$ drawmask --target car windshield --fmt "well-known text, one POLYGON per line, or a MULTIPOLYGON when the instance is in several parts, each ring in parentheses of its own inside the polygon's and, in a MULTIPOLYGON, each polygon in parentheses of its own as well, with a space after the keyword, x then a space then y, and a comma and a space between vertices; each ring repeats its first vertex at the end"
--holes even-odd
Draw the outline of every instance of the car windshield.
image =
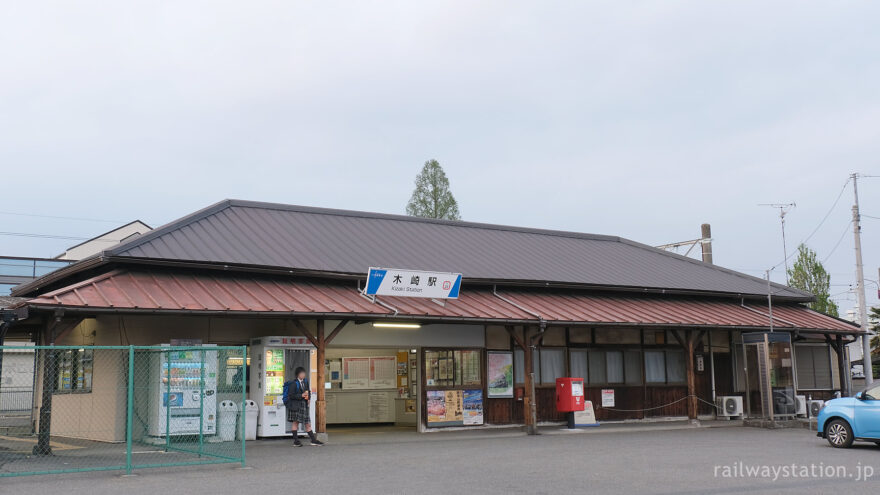
POLYGON ((867 389, 863 393, 863 398, 866 400, 880 400, 880 385, 867 389))

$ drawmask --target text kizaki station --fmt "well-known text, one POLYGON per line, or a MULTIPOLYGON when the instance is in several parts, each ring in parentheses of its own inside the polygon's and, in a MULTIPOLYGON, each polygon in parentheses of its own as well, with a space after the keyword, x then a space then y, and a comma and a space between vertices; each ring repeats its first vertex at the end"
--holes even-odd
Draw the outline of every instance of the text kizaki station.
MULTIPOLYGON (((6 345, 22 340, 72 346, 159 345, 178 341, 191 345, 247 346, 246 356, 223 353, 215 365, 218 402, 231 383, 247 375, 247 395, 259 408, 258 437, 280 436, 291 432, 280 398, 281 388, 298 366, 311 373, 313 422, 320 434, 330 425, 396 424, 424 431, 437 428, 525 425, 566 420, 556 407, 555 389, 557 377, 582 378, 584 399, 592 402, 598 421, 728 415, 727 408, 715 409, 716 398, 739 397, 744 405, 729 416, 759 414, 765 391, 748 363, 750 349, 770 350, 786 370, 766 392, 775 402, 806 394, 820 400, 847 388, 848 365, 843 348, 860 330, 852 324, 811 311, 804 305, 812 295, 772 283, 772 322, 766 281, 618 237, 233 200, 225 200, 15 289, 22 301, 6 313, 14 316, 6 331, 6 345)), ((104 383, 91 378, 125 372, 86 350, 71 349, 60 362, 69 390, 54 389, 53 434, 61 435, 75 414, 79 427, 116 413, 91 409, 104 383)), ((181 367, 175 386, 186 378, 185 355, 181 367)))

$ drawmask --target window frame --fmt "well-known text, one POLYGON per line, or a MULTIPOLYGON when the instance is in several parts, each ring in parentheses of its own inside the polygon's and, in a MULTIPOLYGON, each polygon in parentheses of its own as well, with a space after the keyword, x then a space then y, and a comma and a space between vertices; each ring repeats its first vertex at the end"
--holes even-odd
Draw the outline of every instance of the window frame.
POLYGON ((54 381, 51 385, 53 395, 85 394, 92 393, 94 385, 94 366, 95 354, 94 349, 81 348, 83 349, 66 349, 53 351, 48 357, 54 360, 55 372, 54 381), (61 383, 65 370, 69 370, 69 388, 62 388, 61 383), (80 373, 82 373, 83 387, 79 386, 80 373), (87 373, 85 363, 89 364, 87 373), (89 386, 84 386, 87 381, 89 386), (66 355, 70 357, 68 361, 66 355))

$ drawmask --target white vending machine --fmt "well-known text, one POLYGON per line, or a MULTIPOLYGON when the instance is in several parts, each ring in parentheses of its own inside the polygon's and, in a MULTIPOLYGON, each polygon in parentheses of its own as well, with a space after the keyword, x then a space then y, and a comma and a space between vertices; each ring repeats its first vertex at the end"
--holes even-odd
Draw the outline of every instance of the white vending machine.
MULTIPOLYGON (((286 381, 293 379, 294 370, 299 366, 307 370, 311 387, 310 402, 310 417, 314 429, 316 390, 316 350, 306 337, 263 337, 252 339, 250 351, 251 359, 250 388, 251 399, 259 405, 259 415, 257 425, 257 437, 292 436, 292 423, 287 422, 286 410, 283 401, 283 386, 286 381)), ((299 424, 299 433, 305 433, 304 424, 299 424)))
POLYGON ((150 356, 150 376, 149 435, 155 437, 166 437, 166 431, 170 436, 199 434, 216 435, 218 351, 211 350, 212 345, 204 345, 205 350, 192 349, 184 350, 170 350, 166 352, 152 352, 150 356))

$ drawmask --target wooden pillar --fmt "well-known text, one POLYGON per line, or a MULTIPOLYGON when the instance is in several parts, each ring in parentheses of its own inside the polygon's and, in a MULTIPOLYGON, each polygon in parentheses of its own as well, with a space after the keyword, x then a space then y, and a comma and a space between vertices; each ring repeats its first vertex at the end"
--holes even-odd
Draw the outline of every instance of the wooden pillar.
POLYGON ((523 399, 523 415, 528 434, 532 435, 537 434, 537 427, 535 395, 535 390, 533 378, 533 365, 532 340, 528 326, 523 327, 524 334, 522 338, 516 332, 514 326, 505 326, 505 328, 516 343, 519 348, 523 350, 524 356, 523 362, 524 366, 525 391, 523 399))
POLYGON ((525 339, 526 345, 524 349, 524 373, 525 389, 523 406, 524 420, 528 435, 535 435, 537 432, 536 418, 533 413, 536 409, 536 405, 533 362, 533 350, 530 345, 531 341, 529 337, 530 332, 527 326, 525 328, 525 339))
POLYGON ((694 362, 695 358, 694 353, 697 344, 702 338, 705 331, 700 332, 699 335, 693 330, 685 330, 683 337, 678 330, 673 330, 672 333, 684 350, 685 354, 687 393, 687 406, 688 418, 693 420, 697 419, 698 413, 698 405, 696 385, 695 367, 694 362))
POLYGON ((315 417, 316 421, 315 430, 316 433, 326 433, 326 413, 325 390, 324 385, 326 381, 325 376, 325 353, 326 345, 324 329, 324 320, 317 320, 317 327, 316 335, 317 347, 317 393, 315 417))
POLYGON ((688 398, 687 402, 688 408, 688 419, 697 419, 697 412, 696 387, 694 358, 694 339, 692 330, 686 330, 685 344, 687 383, 687 388, 688 398))

